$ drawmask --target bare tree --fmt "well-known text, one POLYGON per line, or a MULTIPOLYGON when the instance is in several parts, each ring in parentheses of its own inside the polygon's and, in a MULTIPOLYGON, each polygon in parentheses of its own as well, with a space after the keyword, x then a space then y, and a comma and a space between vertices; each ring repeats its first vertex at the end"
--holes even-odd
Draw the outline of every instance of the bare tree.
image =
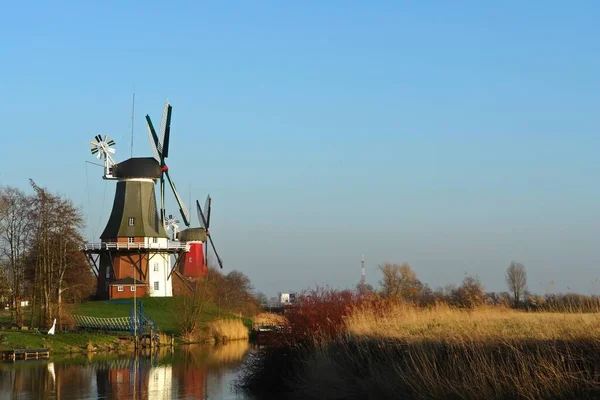
POLYGON ((409 265, 405 263, 401 265, 397 264, 386 263, 379 266, 384 278, 380 282, 382 289, 382 293, 384 296, 399 297, 409 301, 419 301, 424 285, 417 279, 416 275, 409 265))
POLYGON ((83 226, 83 218, 79 209, 75 207, 69 199, 51 193, 46 189, 38 186, 34 181, 30 180, 31 185, 35 192, 33 199, 32 218, 35 222, 32 227, 32 242, 30 250, 34 268, 33 278, 36 288, 33 305, 37 305, 35 295, 39 295, 39 314, 38 321, 41 326, 48 327, 52 324, 52 319, 57 318, 61 327, 60 319, 63 292, 74 286, 69 284, 73 280, 66 273, 85 276, 89 275, 88 266, 82 262, 78 247, 84 241, 80 232, 83 226))
POLYGON ((180 303, 175 303, 174 312, 183 336, 188 341, 193 341, 198 340, 196 336, 201 323, 201 318, 209 295, 210 281, 210 277, 206 277, 197 281, 193 284, 189 291, 185 291, 180 303))
POLYGON ((21 307, 21 302, 24 292, 26 281, 25 276, 27 253, 31 230, 30 208, 32 200, 21 191, 15 188, 5 188, 1 196, 3 217, 0 223, 0 254, 5 265, 6 269, 5 275, 8 279, 11 297, 12 308, 15 323, 20 327, 24 322, 24 316, 21 307))
POLYGON ((512 261, 506 272, 506 281, 508 285, 509 289, 513 296, 514 306, 518 307, 521 298, 524 294, 526 290, 527 284, 527 280, 525 268, 523 264, 512 261))

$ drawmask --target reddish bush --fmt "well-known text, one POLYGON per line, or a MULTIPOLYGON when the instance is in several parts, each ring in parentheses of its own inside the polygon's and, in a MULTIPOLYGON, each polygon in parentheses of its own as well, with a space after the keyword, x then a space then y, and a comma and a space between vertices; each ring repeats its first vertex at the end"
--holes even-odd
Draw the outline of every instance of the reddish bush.
POLYGON ((294 305, 289 307, 285 313, 285 317, 289 320, 290 332, 282 338, 288 342, 323 340, 332 339, 344 333, 344 318, 361 300, 359 296, 351 291, 347 290, 340 291, 328 288, 318 287, 316 289, 310 290, 303 293, 298 297, 294 305))

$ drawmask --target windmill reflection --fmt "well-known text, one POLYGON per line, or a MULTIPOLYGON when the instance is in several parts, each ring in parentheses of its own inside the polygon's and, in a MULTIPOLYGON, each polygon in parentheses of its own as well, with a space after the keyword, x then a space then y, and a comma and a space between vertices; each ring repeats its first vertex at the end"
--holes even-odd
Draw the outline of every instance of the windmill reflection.
POLYGON ((15 398, 20 397, 45 399, 82 398, 129 399, 158 399, 191 398, 199 399, 231 397, 229 385, 233 371, 240 366, 243 358, 250 348, 247 342, 239 341, 220 346, 197 345, 181 347, 176 350, 161 348, 152 352, 98 354, 87 357, 79 355, 50 361, 39 360, 10 364, 0 364, 0 398, 15 398))

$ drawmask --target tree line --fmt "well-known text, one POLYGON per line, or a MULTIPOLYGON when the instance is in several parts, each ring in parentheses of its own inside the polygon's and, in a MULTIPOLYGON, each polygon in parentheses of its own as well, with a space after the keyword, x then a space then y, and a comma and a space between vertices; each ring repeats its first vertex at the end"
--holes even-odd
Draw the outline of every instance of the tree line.
POLYGON ((89 297, 95 289, 96 280, 80 247, 84 240, 81 232, 84 226, 84 219, 81 211, 67 198, 37 185, 34 181, 30 180, 31 194, 14 187, 0 187, 0 298, 3 308, 9 307, 12 320, 19 328, 25 325, 33 327, 48 328, 55 317, 60 323, 64 302, 79 302, 89 297), (28 304, 26 313, 23 304, 28 304))
MULTIPOLYGON (((466 276, 460 285, 449 285, 433 290, 417 278, 416 274, 407 263, 400 264, 388 263, 381 264, 378 268, 382 274, 378 294, 385 297, 396 298, 419 305, 429 305, 437 303, 444 303, 463 308, 473 308, 484 304, 508 306, 521 309, 545 311, 594 312, 600 311, 600 296, 594 295, 588 296, 575 293, 564 293, 540 295, 530 292, 527 287, 527 275, 525 267, 522 263, 512 261, 505 271, 505 280, 509 291, 498 293, 485 291, 484 287, 477 276, 466 276)), ((357 288, 358 294, 365 295, 377 293, 370 285, 364 285, 358 284, 357 288)))

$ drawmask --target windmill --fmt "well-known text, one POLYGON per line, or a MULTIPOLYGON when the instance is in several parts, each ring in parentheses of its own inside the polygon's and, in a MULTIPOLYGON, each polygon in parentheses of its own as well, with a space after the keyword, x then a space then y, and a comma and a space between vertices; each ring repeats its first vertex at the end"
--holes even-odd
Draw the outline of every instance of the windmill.
MULTIPOLYGON (((189 249, 186 244, 170 241, 166 228, 177 234, 179 221, 171 215, 167 220, 164 211, 164 201, 159 209, 156 197, 155 187, 157 182, 162 181, 161 194, 164 199, 164 176, 166 175, 179 202, 180 199, 168 173, 165 161, 168 151, 170 108, 167 102, 165 115, 161 124, 160 137, 154 132, 153 127, 149 127, 152 140, 154 157, 133 157, 117 163, 113 157, 115 153, 115 141, 104 135, 96 135, 95 140, 91 142, 91 154, 104 161, 104 179, 116 180, 116 187, 112 209, 105 228, 100 237, 101 243, 89 243, 84 246, 83 250, 91 264, 98 280, 96 297, 100 299, 122 298, 148 295, 161 297, 173 295, 173 285, 170 274, 173 265, 171 256, 175 256, 175 265, 184 258, 189 249)), ((183 209, 182 214, 187 217, 187 210, 183 209)))
POLYGON ((94 155, 100 160, 104 159, 104 167, 105 171, 104 179, 112 179, 112 168, 116 163, 110 154, 115 154, 116 150, 112 147, 116 144, 114 140, 109 140, 109 135, 104 135, 104 137, 100 134, 95 136, 95 140, 90 142, 91 147, 91 153, 94 155))
POLYGON ((179 231, 179 226, 177 225, 181 222, 180 221, 170 214, 167 218, 165 222, 165 229, 172 232, 173 234, 173 241, 176 238, 179 231))
POLYGON ((177 201, 184 224, 188 227, 190 226, 189 217, 189 213, 177 191, 175 185, 172 180, 169 173, 169 169, 165 161, 168 157, 170 134, 170 127, 172 108, 167 99, 161 121, 159 134, 157 135, 149 115, 145 116, 147 123, 149 137, 154 158, 158 161, 161 169, 160 186, 161 210, 161 222, 166 225, 165 196, 165 175, 177 201))
MULTIPOLYGON (((197 199, 196 202, 198 217, 201 227, 204 228, 207 237, 211 244, 213 250, 218 262, 221 269, 223 268, 223 263, 217 252, 211 235, 209 230, 211 210, 211 206, 212 200, 208 194, 205 204, 204 213, 197 199)), ((204 257, 205 265, 207 262, 208 246, 205 247, 204 257)))

